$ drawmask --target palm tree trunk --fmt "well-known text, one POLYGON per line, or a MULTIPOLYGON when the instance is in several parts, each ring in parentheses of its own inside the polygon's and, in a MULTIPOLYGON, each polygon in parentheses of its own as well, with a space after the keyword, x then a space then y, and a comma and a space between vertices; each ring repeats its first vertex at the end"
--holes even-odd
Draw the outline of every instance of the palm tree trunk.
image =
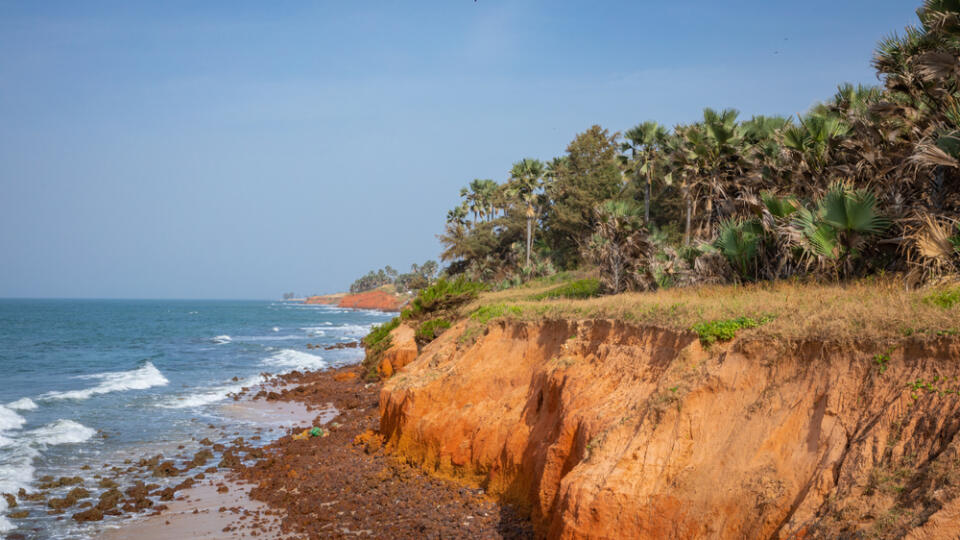
POLYGON ((684 242, 685 246, 690 246, 690 240, 693 204, 692 198, 688 195, 686 198, 686 219, 684 237, 684 242))
POLYGON ((530 267, 530 258, 532 235, 532 222, 533 218, 530 216, 527 217, 526 256, 526 267, 530 267))
POLYGON ((713 219, 713 199, 711 197, 706 200, 705 213, 705 218, 702 224, 698 235, 702 238, 708 238, 710 229, 713 219))
POLYGON ((651 166, 648 162, 647 167, 644 201, 644 218, 645 222, 649 227, 650 217, 651 188, 652 181, 651 177, 652 175, 651 166))

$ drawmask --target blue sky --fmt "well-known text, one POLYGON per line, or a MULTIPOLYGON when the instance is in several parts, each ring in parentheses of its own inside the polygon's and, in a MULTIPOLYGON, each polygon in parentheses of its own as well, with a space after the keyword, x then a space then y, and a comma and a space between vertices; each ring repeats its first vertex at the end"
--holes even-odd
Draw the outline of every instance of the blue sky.
POLYGON ((606 2, 518 1, 340 2, 29 2, 0 0, 0 297, 273 298, 285 291, 307 293, 341 291, 358 275, 386 264, 403 269, 437 255, 445 212, 457 203, 458 189, 475 177, 504 180, 512 162, 527 156, 545 159, 561 154, 573 136, 594 123, 618 132, 648 118, 671 124, 697 119, 703 107, 737 107, 744 114, 795 114, 831 95, 840 81, 876 83, 869 61, 878 39, 913 22, 919 0, 606 2))

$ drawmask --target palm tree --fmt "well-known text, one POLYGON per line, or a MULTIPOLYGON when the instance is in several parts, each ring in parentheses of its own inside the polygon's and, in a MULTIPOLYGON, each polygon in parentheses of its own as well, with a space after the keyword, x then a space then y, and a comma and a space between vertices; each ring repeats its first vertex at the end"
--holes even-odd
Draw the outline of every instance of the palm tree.
POLYGON ((830 167, 837 163, 837 153, 842 142, 851 130, 840 116, 829 112, 815 112, 803 117, 799 117, 799 125, 786 127, 782 132, 782 144, 791 158, 797 171, 802 178, 798 178, 798 187, 803 188, 810 194, 810 187, 820 190, 826 187, 830 180, 830 167))
POLYGON ((646 182, 644 192, 644 221, 649 224, 650 218, 651 184, 654 172, 654 166, 656 157, 666 140, 668 133, 666 129, 655 121, 646 121, 627 131, 624 135, 627 141, 621 144, 621 151, 630 151, 634 175, 645 175, 646 182))
POLYGON ((890 222, 879 213, 874 194, 866 189, 856 189, 841 183, 834 183, 812 211, 801 207, 796 213, 795 223, 802 233, 804 241, 801 245, 813 259, 818 261, 822 266, 832 266, 848 274, 853 270, 852 262, 860 255, 868 237, 880 233, 888 227, 890 222))
POLYGON ((690 134, 691 130, 696 130, 697 126, 676 125, 673 130, 673 134, 667 137, 663 145, 663 168, 666 172, 664 179, 665 184, 676 186, 683 200, 685 211, 684 245, 689 247, 691 240, 692 221, 695 211, 696 197, 699 191, 699 184, 698 179, 702 178, 696 156, 689 148, 691 143, 690 138, 696 136, 690 134))
POLYGON ((466 226, 461 222, 453 222, 446 223, 444 234, 436 236, 444 246, 444 250, 440 257, 442 261, 453 261, 467 258, 473 254, 469 247, 469 233, 466 226))
POLYGON ((474 223, 478 222, 485 217, 492 216, 492 198, 497 186, 495 181, 488 179, 474 179, 466 188, 462 188, 459 195, 464 198, 468 209, 474 214, 474 223))
POLYGON ((537 191, 541 186, 545 170, 543 163, 536 159, 526 158, 514 164, 510 172, 510 183, 514 196, 518 197, 526 206, 526 218, 527 222, 526 239, 526 261, 525 266, 530 267, 530 255, 532 247, 532 234, 533 222, 536 215, 534 204, 538 195, 537 191))
POLYGON ((465 225, 468 210, 465 203, 460 205, 449 211, 448 210, 446 221, 448 223, 452 223, 460 225, 465 225))
POLYGON ((788 175, 783 166, 782 147, 778 139, 780 133, 787 127, 791 125, 791 121, 788 117, 758 115, 741 124, 744 147, 743 152, 750 169, 750 179, 756 191, 763 189, 777 189, 788 175))
POLYGON ((599 266, 601 283, 606 292, 616 294, 632 289, 647 289, 655 287, 655 281, 652 277, 648 267, 652 250, 652 246, 648 237, 648 232, 641 219, 640 212, 633 201, 619 200, 610 200, 603 203, 596 209, 597 217, 597 227, 584 249, 585 255, 599 266))

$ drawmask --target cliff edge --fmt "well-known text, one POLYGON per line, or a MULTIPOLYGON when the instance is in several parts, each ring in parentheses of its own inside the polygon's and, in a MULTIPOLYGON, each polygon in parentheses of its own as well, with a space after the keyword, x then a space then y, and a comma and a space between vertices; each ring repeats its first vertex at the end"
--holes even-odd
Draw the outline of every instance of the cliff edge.
POLYGON ((956 337, 878 342, 738 340, 704 350, 696 334, 607 320, 516 321, 500 319, 480 329, 463 320, 420 351, 420 356, 384 384, 380 398, 381 431, 393 453, 431 473, 485 488, 491 494, 530 511, 538 535, 553 538, 793 538, 869 535, 882 537, 949 538, 960 536, 960 415, 960 341, 956 337))

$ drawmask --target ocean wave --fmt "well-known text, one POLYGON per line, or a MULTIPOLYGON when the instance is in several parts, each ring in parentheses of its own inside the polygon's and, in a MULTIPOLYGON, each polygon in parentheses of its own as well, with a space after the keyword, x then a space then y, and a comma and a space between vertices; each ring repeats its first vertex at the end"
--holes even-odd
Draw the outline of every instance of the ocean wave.
POLYGON ((37 404, 29 398, 25 397, 12 402, 11 402, 6 405, 7 408, 13 410, 33 410, 38 408, 37 404))
POLYGON ((72 399, 83 400, 95 395, 121 391, 146 389, 151 387, 168 385, 169 381, 163 375, 152 363, 148 362, 136 370, 118 372, 110 372, 79 377, 86 379, 96 379, 103 382, 95 386, 87 389, 61 392, 48 392, 40 397, 44 399, 72 399))
POLYGON ((326 331, 336 334, 360 337, 366 336, 370 331, 373 325, 371 324, 364 325, 352 324, 345 324, 341 325, 330 326, 325 328, 326 331))
POLYGON ((19 429, 27 422, 24 418, 9 408, 4 406, 0 405, 0 433, 6 431, 19 429))
POLYGON ((300 329, 305 332, 310 336, 313 337, 318 337, 326 335, 325 330, 329 329, 328 325, 327 327, 304 327, 300 329))
POLYGON ((257 375, 236 383, 219 385, 206 388, 184 396, 177 396, 165 399, 157 405, 160 407, 175 409, 197 407, 212 404, 227 398, 229 394, 240 392, 245 387, 251 387, 262 383, 266 380, 263 376, 257 375))
POLYGON ((35 443, 46 445, 75 444, 87 441, 96 434, 95 430, 72 420, 58 419, 56 421, 31 431, 24 434, 25 438, 35 443))
POLYGON ((290 349, 282 349, 262 362, 264 365, 301 370, 314 370, 326 368, 327 364, 320 356, 290 349))
POLYGON ((0 499, 4 499, 0 503, 0 533, 4 533, 9 531, 15 528, 13 524, 1 514, 7 510, 7 503, 5 499, 0 496, 0 499))
POLYGON ((211 339, 212 342, 218 344, 223 344, 230 343, 232 340, 231 336, 227 335, 220 335, 211 339))
MULTIPOLYGON (((40 451, 43 447, 65 444, 77 444, 87 441, 96 434, 95 430, 72 420, 60 419, 36 429, 20 433, 14 439, 0 435, 0 493, 16 493, 20 488, 32 491, 30 487, 35 475, 34 460, 41 455, 40 451)), ((0 517, 0 533, 13 528, 12 524, 0 517)), ((6 500, 0 497, 0 514, 6 509, 6 500)))
POLYGON ((238 336, 234 339, 241 342, 246 342, 251 341, 255 342, 260 341, 284 341, 302 339, 303 335, 274 335, 272 336, 238 336))

